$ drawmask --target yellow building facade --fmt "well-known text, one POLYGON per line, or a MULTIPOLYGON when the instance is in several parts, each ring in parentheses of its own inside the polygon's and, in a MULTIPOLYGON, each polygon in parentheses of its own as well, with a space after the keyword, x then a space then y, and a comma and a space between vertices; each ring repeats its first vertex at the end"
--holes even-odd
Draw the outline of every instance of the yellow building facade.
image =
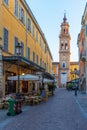
POLYGON ((75 80, 73 79, 79 78, 78 72, 77 74, 75 74, 75 70, 76 68, 77 72, 79 71, 79 67, 78 62, 70 62, 70 80, 75 80))
MULTIPOLYGON (((79 71, 79 67, 78 62, 70 62, 69 76, 69 80, 67 81, 71 81, 76 79, 79 78, 78 72, 77 74, 75 74, 75 70, 76 68, 77 72, 79 71)), ((59 85, 60 73, 59 74, 60 68, 60 63, 58 62, 53 62, 52 66, 53 66, 52 70, 53 68, 53 73, 55 77, 57 84, 57 86, 61 87, 59 85)))
MULTIPOLYGON (((4 0, 1 0, 0 7, 1 5, 0 16, 0 21, 0 35, 2 38, 2 43, 4 42, 3 35, 3 29, 5 28, 8 32, 8 49, 9 55, 12 54, 14 55, 14 38, 17 37, 19 42, 23 42, 24 44, 24 57, 27 57, 27 49, 29 46, 30 50, 30 60, 33 61, 33 51, 37 57, 38 55, 38 65, 40 65, 40 59, 42 59, 42 66, 46 68, 47 71, 51 73, 52 69, 52 56, 49 48, 44 35, 41 29, 33 15, 30 9, 25 0, 8 0, 8 4, 5 3, 4 0), (17 6, 16 3, 18 4, 18 11, 16 15, 15 13, 16 7, 14 6, 17 6), (19 16, 22 15, 22 14, 19 13, 23 12, 23 15, 24 16, 19 16), (30 21, 30 25, 28 22, 30 21), (27 25, 29 24, 29 26, 27 25), (20 11, 21 10, 23 11, 20 11)), ((36 57, 35 60, 34 62, 36 62, 36 57)))
MULTIPOLYGON (((34 63, 35 63, 36 66, 40 67, 45 70, 46 73, 52 74, 52 56, 47 42, 43 32, 42 31, 30 8, 26 2, 25 0, 0 0, 0 35, 1 39, 0 40, 0 44, 2 47, 2 56, 5 56, 4 62, 3 64, 4 72, 8 69, 8 71, 15 72, 15 75, 17 75, 17 68, 15 64, 16 63, 13 63, 14 65, 10 67, 7 65, 6 56, 10 57, 11 56, 15 56, 16 54, 16 47, 17 43, 21 43, 22 49, 22 58, 24 58, 28 63, 28 60, 34 63), (7 68, 5 67, 8 66, 7 68), (14 66, 14 70, 13 68, 14 66)), ((32 67, 30 69, 25 67, 23 68, 21 68, 21 74, 24 73, 34 73, 37 71, 31 69, 32 67), (26 69, 26 71, 22 71, 25 69, 26 69)), ((5 95, 5 82, 4 82, 6 77, 4 73, 3 85, 3 95, 5 95)))

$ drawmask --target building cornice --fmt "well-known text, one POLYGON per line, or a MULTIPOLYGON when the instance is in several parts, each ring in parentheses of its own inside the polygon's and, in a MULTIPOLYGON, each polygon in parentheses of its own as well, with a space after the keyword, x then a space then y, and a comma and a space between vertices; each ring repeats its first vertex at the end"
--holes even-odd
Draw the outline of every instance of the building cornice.
POLYGON ((52 66, 53 65, 59 64, 59 62, 52 62, 52 66))
POLYGON ((77 61, 74 61, 70 62, 70 65, 78 65, 79 62, 77 61))

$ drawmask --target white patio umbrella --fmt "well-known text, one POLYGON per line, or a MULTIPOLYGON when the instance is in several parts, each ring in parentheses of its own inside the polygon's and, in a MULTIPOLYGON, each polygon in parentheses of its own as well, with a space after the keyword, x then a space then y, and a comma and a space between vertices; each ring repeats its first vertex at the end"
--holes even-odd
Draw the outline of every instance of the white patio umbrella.
POLYGON ((44 78, 43 81, 45 83, 51 83, 55 81, 53 80, 49 80, 51 79, 44 78))
MULTIPOLYGON (((38 76, 30 74, 26 74, 24 75, 20 75, 20 80, 31 81, 39 81, 40 80, 38 76)), ((14 81, 18 80, 18 76, 10 76, 6 79, 11 80, 16 80, 14 81)))

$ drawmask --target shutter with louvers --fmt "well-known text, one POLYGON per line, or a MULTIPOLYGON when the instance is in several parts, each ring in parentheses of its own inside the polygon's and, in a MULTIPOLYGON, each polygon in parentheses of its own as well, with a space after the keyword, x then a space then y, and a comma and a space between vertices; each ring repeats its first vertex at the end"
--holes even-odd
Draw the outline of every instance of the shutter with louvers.
POLYGON ((28 48, 28 58, 30 61, 30 48, 28 48))
POLYGON ((18 0, 15 0, 15 14, 18 18, 18 0))
POLYGON ((86 31, 86 37, 87 35, 87 26, 86 24, 86 28, 85 33, 86 31))
POLYGON ((21 42, 22 49, 21 52, 21 56, 24 56, 24 44, 25 43, 21 42))
POLYGON ((4 50, 7 51, 8 51, 8 30, 4 28, 4 50))

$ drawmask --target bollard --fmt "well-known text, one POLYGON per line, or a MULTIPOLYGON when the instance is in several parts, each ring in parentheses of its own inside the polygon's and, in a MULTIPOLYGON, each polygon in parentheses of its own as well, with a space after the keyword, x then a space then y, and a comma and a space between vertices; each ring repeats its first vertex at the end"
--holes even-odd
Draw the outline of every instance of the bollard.
POLYGON ((75 88, 75 96, 77 96, 77 88, 75 88))
POLYGON ((46 101, 48 101, 48 91, 46 91, 46 101))

